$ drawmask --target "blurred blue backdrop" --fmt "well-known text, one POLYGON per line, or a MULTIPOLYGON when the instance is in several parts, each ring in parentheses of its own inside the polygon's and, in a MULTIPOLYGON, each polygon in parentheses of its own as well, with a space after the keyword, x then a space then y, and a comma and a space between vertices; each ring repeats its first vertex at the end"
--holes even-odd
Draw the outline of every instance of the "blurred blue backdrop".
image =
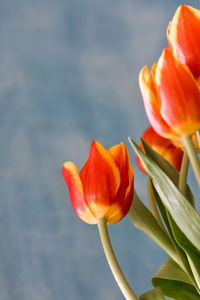
MULTIPOLYGON (((78 219, 72 209, 67 188, 62 178, 61 172, 63 161, 72 160, 80 168, 87 158, 90 144, 93 139, 100 141, 106 148, 123 141, 128 145, 127 136, 131 136, 136 142, 148 124, 138 85, 138 72, 144 64, 152 65, 159 57, 163 47, 167 46, 166 33, 167 25, 181 1, 170 0, 100 0, 0 0, 0 163, 0 300, 78 300, 103 299, 114 300, 123 299, 106 262, 100 242, 96 226, 89 226, 78 219)), ((138 295, 151 288, 151 278, 165 259, 166 254, 141 232, 134 228, 127 216, 122 222, 109 227, 112 242, 120 264, 128 280, 138 295)), ((128 146, 135 171, 135 189, 146 203, 146 178, 136 167, 132 150, 128 146)), ((200 9, 199 0, 184 2, 200 9)))

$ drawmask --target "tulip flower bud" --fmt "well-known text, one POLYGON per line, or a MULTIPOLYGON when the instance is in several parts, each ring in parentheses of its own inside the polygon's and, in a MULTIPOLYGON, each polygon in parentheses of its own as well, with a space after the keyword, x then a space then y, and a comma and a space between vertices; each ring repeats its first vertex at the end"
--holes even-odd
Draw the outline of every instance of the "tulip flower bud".
MULTIPOLYGON (((144 132, 142 136, 143 140, 154 150, 167 160, 177 171, 180 171, 183 155, 183 151, 179 148, 175 147, 169 139, 166 139, 160 136, 156 133, 152 127, 148 127, 144 132)), ((143 172, 147 173, 141 161, 137 155, 136 156, 136 161, 138 166, 143 172)), ((143 145, 140 141, 139 144, 140 149, 144 151, 143 145)))
POLYGON ((172 51, 174 56, 182 62, 182 63, 187 65, 193 74, 195 78, 200 77, 200 40, 199 36, 200 32, 200 11, 190 6, 186 5, 182 5, 178 7, 172 20, 169 24, 167 31, 167 35, 169 46, 172 51))
POLYGON ((166 138, 173 139, 179 139, 185 136, 192 134, 200 128, 200 91, 194 77, 188 68, 173 56, 171 51, 165 48, 157 64, 154 64, 150 74, 146 65, 140 72, 139 82, 146 112, 151 125, 158 134, 166 138))
POLYGON ((112 224, 121 220, 129 211, 133 197, 133 169, 129 161, 129 156, 128 151, 124 143, 114 146, 107 150, 97 141, 93 141, 91 145, 88 159, 79 173, 75 165, 71 162, 65 162, 63 166, 63 176, 68 186, 70 198, 75 212, 84 222, 91 224, 96 224, 100 218, 105 218, 108 224, 112 224))

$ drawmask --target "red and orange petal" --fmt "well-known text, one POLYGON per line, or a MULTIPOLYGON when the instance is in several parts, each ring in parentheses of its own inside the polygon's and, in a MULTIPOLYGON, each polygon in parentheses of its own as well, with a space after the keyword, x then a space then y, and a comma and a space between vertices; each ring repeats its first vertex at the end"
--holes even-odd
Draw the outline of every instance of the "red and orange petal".
MULTIPOLYGON (((154 131, 152 127, 148 127, 145 131, 142 136, 143 140, 155 151, 165 158, 178 172, 180 169, 181 164, 183 155, 183 151, 180 149, 174 146, 171 141, 160 136, 154 131)), ((141 170, 147 174, 147 173, 141 161, 137 155, 136 156, 136 161, 138 166, 141 170)), ((140 141, 139 144, 140 149, 144 152, 143 144, 140 141)))
POLYGON ((129 184, 129 156, 127 148, 124 143, 119 143, 121 144, 112 147, 108 150, 111 154, 118 168, 120 173, 120 177, 124 179, 122 180, 121 181, 120 186, 117 193, 117 197, 122 198, 124 198, 126 191, 127 188, 129 184))
POLYGON ((163 118, 162 118, 160 110, 160 102, 159 98, 156 93, 157 88, 156 86, 152 86, 154 82, 154 76, 155 68, 154 66, 153 71, 151 75, 150 74, 147 66, 144 66, 140 72, 139 77, 139 81, 140 89, 142 94, 145 110, 148 118, 151 125, 157 133, 166 138, 179 138, 178 134, 174 132, 174 130, 170 128, 163 118))
POLYGON ((94 215, 92 214, 90 209, 85 199, 82 183, 76 167, 72 162, 66 162, 63 164, 63 168, 62 172, 64 179, 67 184, 72 205, 74 210, 78 217, 87 223, 91 224, 95 224, 96 223, 96 219, 94 215))
POLYGON ((120 205, 122 212, 123 210, 123 215, 126 215, 128 212, 131 206, 133 200, 134 188, 134 173, 132 165, 129 162, 129 184, 126 190, 126 192, 125 197, 123 202, 121 198, 120 205))
POLYGON ((142 136, 143 140, 152 147, 155 151, 159 152, 159 153, 164 151, 170 147, 171 143, 172 142, 168 139, 164 138, 156 133, 154 129, 150 126, 144 132, 142 136))
MULTIPOLYGON (((137 154, 135 156, 137 165, 141 171, 147 174, 148 176, 148 173, 145 168, 142 162, 137 154)), ((138 145, 140 149, 144 152, 145 152, 144 149, 144 148, 141 142, 139 142, 138 145)))
POLYGON ((122 178, 120 186, 118 192, 116 196, 116 200, 114 204, 111 208, 109 212, 109 222, 107 223, 111 224, 115 222, 120 221, 128 212, 132 203, 133 197, 133 180, 134 175, 132 166, 129 162, 129 156, 127 148, 124 144, 125 143, 120 143, 122 144, 114 146, 109 149, 109 150, 115 160, 116 163, 119 169, 121 178, 122 178))
POLYGON ((133 169, 131 163, 129 166, 129 184, 126 190, 126 192, 124 198, 117 197, 116 200, 116 202, 112 205, 108 211, 108 215, 109 217, 107 218, 108 222, 106 223, 111 224, 112 224, 117 222, 121 220, 128 212, 131 206, 133 200, 134 184, 134 180, 133 182, 134 176, 133 169))
POLYGON ((184 152, 179 148, 175 147, 172 143, 170 147, 167 151, 166 150, 163 154, 163 157, 179 172, 181 168, 182 161, 184 152))
POLYGON ((164 50, 158 62, 155 77, 156 82, 161 101, 161 113, 162 117, 166 122, 178 135, 182 136, 192 134, 200 128, 200 91, 198 87, 192 74, 189 69, 174 57, 169 49, 164 49, 164 50))
POLYGON ((200 19, 200 11, 190 6, 182 5, 178 7, 172 20, 169 24, 167 31, 167 35, 170 49, 173 51, 174 56, 180 60, 180 61, 188 66, 196 78, 200 76, 200 41, 199 37, 200 19))
POLYGON ((94 141, 91 145, 89 156, 88 160, 83 167, 80 172, 80 176, 83 186, 85 198, 93 214, 95 215, 96 219, 103 217, 108 217, 107 212, 110 206, 115 202, 115 198, 119 188, 121 180, 119 170, 112 156, 109 151, 104 148, 100 143, 94 141))

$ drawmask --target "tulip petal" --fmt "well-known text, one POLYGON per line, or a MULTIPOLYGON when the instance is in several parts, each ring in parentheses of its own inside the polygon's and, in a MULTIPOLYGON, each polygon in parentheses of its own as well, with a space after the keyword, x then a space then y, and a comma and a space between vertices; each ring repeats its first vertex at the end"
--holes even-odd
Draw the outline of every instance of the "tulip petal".
POLYGON ((142 136, 143 140, 157 152, 159 153, 163 153, 165 151, 170 147, 171 143, 172 142, 168 139, 162 137, 156 133, 152 127, 148 127, 145 131, 142 136))
POLYGON ((95 224, 96 220, 89 207, 85 200, 84 194, 83 187, 78 171, 75 165, 71 162, 65 162, 63 165, 63 171, 62 171, 64 179, 66 182, 68 186, 69 192, 70 197, 73 208, 78 217, 87 223, 91 224, 95 224))
POLYGON ((196 77, 200 76, 200 41, 199 37, 200 29, 199 31, 200 25, 200 11, 190 6, 185 5, 181 5, 177 10, 173 18, 172 23, 171 21, 167 30, 167 34, 168 40, 170 47, 173 51, 174 56, 180 60, 180 61, 188 66, 194 75, 196 77))
POLYGON ((119 221, 123 217, 127 214, 130 208, 132 201, 130 194, 131 187, 133 186, 133 169, 130 163, 129 162, 129 156, 127 148, 124 143, 119 143, 121 144, 111 147, 109 150, 113 157, 117 166, 118 166, 120 172, 121 180, 122 178, 121 183, 116 196, 116 201, 111 207, 109 213, 109 224, 115 223, 119 221))
MULTIPOLYGON (((181 162, 182 162, 183 152, 182 150, 176 147, 172 144, 171 140, 164 138, 157 134, 152 127, 148 127, 144 132, 142 136, 142 138, 152 149, 158 153, 163 157, 178 171, 180 170, 181 162)), ((147 174, 147 173, 140 159, 136 153, 136 161, 140 169, 147 174)), ((144 148, 142 143, 140 141, 139 145, 140 149, 145 153, 144 148)))
POLYGON ((122 210, 124 214, 127 214, 129 210, 133 200, 134 184, 134 173, 132 165, 129 162, 129 184, 126 191, 125 198, 124 202, 121 205, 122 210))
POLYGON ((192 134, 200 128, 200 92, 198 87, 193 76, 188 67, 184 65, 174 57, 169 49, 164 49, 164 50, 159 60, 157 65, 155 77, 156 83, 158 87, 158 92, 160 96, 161 102, 161 114, 163 118, 166 122, 175 132, 181 136, 186 135, 192 134))
POLYGON ((80 172, 80 176, 83 186, 85 197, 86 200, 96 218, 97 219, 102 217, 109 218, 108 212, 111 206, 115 201, 115 197, 117 193, 118 189, 120 185, 120 173, 118 168, 112 156, 109 151, 104 148, 100 143, 94 141, 91 145, 89 156, 88 160, 83 167, 80 172))
MULTIPOLYGON (((145 110, 150 123, 156 132, 166 138, 179 138, 179 137, 168 125, 164 120, 161 115, 160 110, 160 102, 156 94, 156 89, 153 84, 152 86, 152 81, 154 81, 150 74, 147 66, 144 66, 140 72, 139 77, 139 83, 143 99, 145 110)), ((155 64, 153 68, 154 70, 155 66, 155 64)))
MULTIPOLYGON (((148 175, 148 174, 142 162, 137 154, 135 154, 136 162, 136 163, 140 170, 148 175)), ((140 141, 138 144, 139 148, 144 152, 145 152, 144 149, 142 142, 140 141)))
POLYGON ((129 165, 129 156, 128 151, 124 143, 120 143, 119 145, 116 145, 110 148, 109 151, 114 159, 116 164, 118 168, 120 173, 120 177, 124 179, 121 182, 120 187, 118 191, 118 193, 119 195, 119 192, 125 194, 127 187, 129 184, 129 177, 128 173, 129 165))
POLYGON ((172 143, 168 149, 164 151, 162 156, 179 172, 180 171, 183 157, 183 153, 184 153, 181 149, 176 147, 175 147, 172 143))
MULTIPOLYGON (((170 140, 163 137, 156 133, 154 129, 151 126, 147 128, 142 135, 142 138, 150 147, 161 155, 163 156, 163 153, 168 150, 171 144, 170 140)), ((141 161, 137 154, 136 155, 136 161, 138 166, 141 170, 147 174, 146 170, 145 170, 144 166, 141 161)), ((145 152, 144 149, 142 142, 139 142, 138 146, 139 146, 142 151, 145 152)))

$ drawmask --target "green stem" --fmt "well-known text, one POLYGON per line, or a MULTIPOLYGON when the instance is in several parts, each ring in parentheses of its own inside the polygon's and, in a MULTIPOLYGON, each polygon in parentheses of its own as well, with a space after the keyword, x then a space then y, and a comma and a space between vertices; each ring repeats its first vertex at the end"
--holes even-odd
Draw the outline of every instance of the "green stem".
POLYGON ((107 227, 106 220, 105 218, 100 218, 98 221, 98 227, 101 240, 102 244, 107 260, 112 272, 114 277, 118 284, 125 298, 129 300, 138 300, 138 299, 127 281, 118 263, 112 247, 108 233, 107 227))
POLYGON ((198 142, 198 148, 200 148, 200 130, 197 130, 196 134, 198 142))
POLYGON ((192 141, 192 137, 191 135, 187 135, 189 136, 182 137, 182 139, 184 146, 189 158, 196 180, 200 188, 200 164, 196 150, 192 141))
POLYGON ((186 151, 184 151, 181 167, 179 177, 178 187, 181 192, 185 195, 186 194, 187 182, 187 176, 189 164, 189 159, 186 151))
POLYGON ((149 206, 150 204, 150 209, 153 215, 162 229, 165 231, 165 228, 163 224, 158 211, 157 206, 155 202, 154 193, 153 194, 152 183, 150 177, 148 176, 147 184, 148 196, 149 206))

